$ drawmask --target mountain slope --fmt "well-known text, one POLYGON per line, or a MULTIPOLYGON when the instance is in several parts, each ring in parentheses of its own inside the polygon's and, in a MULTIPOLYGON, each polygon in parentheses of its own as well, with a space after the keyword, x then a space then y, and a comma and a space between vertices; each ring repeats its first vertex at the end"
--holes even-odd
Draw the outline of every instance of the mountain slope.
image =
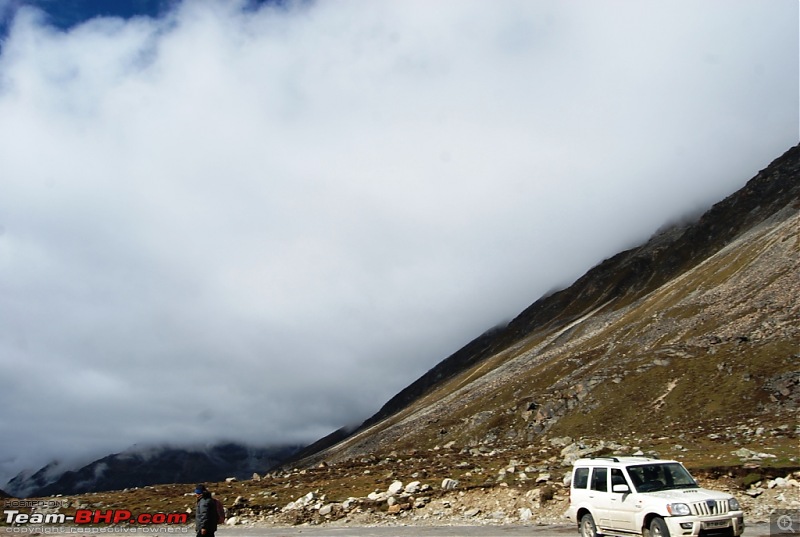
POLYGON ((631 432, 695 439, 698 452, 709 453, 701 438, 723 427, 748 422, 779 425, 795 424, 800 390, 800 146, 790 149, 738 191, 713 207, 694 223, 665 230, 640 247, 625 251, 599 264, 570 287, 536 301, 505 327, 483 335, 446 359, 387 403, 380 411, 349 436, 343 433, 304 451, 299 465, 336 461, 394 449, 429 448, 452 441, 461 445, 495 444, 524 445, 546 435, 621 437, 631 432))

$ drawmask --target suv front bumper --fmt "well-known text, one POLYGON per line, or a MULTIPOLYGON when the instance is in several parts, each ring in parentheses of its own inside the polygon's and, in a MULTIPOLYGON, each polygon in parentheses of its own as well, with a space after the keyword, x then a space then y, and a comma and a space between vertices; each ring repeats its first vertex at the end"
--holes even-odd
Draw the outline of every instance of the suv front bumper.
POLYGON ((678 517, 667 517, 664 519, 669 529, 671 536, 675 537, 682 536, 686 536, 713 535, 717 534, 721 535, 730 534, 734 536, 739 536, 743 533, 745 525, 743 512, 739 511, 730 512, 723 516, 711 517, 682 516, 678 517))

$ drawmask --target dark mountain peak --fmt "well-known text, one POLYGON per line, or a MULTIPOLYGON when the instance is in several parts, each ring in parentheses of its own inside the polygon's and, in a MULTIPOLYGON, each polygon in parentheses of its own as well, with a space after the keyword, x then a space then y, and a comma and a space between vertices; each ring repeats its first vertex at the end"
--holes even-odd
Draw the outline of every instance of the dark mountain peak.
POLYGON ((252 447, 230 442, 208 446, 188 448, 162 446, 134 447, 125 451, 103 457, 77 469, 68 469, 58 463, 52 463, 44 467, 31 476, 22 473, 8 482, 8 488, 21 497, 35 497, 62 494, 73 494, 117 490, 167 483, 191 483, 211 481, 221 481, 228 477, 249 478, 256 472, 264 472, 296 452, 299 446, 252 447))

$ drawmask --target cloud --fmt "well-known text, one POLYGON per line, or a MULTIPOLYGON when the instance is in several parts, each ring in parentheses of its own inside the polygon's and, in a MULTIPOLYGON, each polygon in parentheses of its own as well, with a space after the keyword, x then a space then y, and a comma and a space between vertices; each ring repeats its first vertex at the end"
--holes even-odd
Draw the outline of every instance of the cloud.
POLYGON ((364 419, 405 386, 482 331, 516 314, 552 287, 567 285, 598 261, 645 239, 663 223, 709 205, 733 191, 798 139, 797 6, 795 2, 614 3, 440 2, 435 11, 415 2, 329 2, 258 6, 207 0, 181 3, 160 18, 95 18, 66 32, 48 27, 32 8, 18 10, 0 54, 0 331, 0 423, 4 432, 0 469, 8 475, 58 456, 105 454, 148 442, 200 442, 224 438, 263 443, 310 442, 345 424, 364 419))

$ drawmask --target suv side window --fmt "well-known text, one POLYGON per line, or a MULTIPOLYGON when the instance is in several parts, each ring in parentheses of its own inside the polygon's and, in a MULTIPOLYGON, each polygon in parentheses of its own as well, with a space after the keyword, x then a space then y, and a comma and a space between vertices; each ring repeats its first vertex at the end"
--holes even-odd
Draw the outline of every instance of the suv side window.
POLYGON ((586 489, 588 484, 589 468, 585 467, 579 467, 574 470, 573 484, 573 488, 580 489, 586 489))
POLYGON ((598 491, 607 492, 608 488, 607 481, 608 469, 604 467, 595 467, 593 470, 591 480, 591 489, 598 491))
POLYGON ((611 479, 612 491, 614 486, 619 484, 623 485, 627 485, 627 482, 621 469, 617 468, 611 468, 611 479))

